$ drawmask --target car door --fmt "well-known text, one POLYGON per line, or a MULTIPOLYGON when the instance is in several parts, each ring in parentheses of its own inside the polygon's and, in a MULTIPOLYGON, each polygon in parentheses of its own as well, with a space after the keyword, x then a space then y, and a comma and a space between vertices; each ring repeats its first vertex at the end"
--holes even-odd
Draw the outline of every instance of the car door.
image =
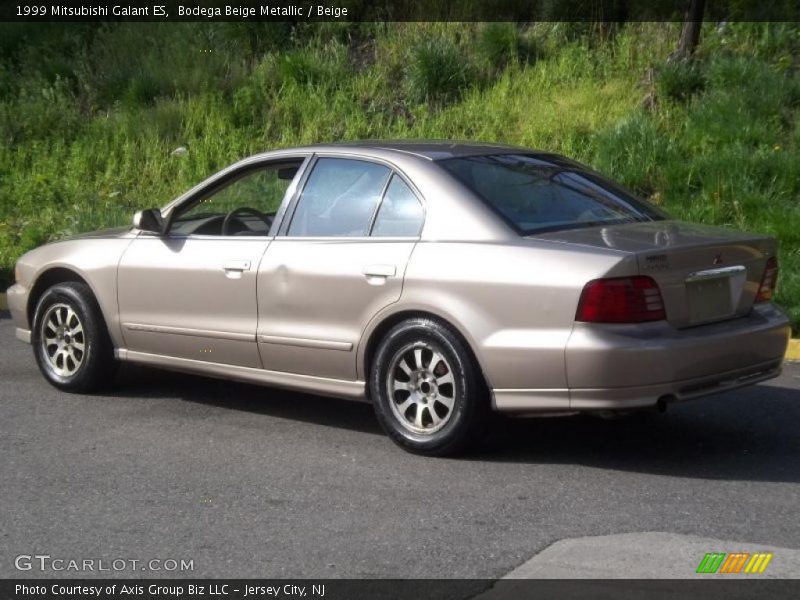
POLYGON ((175 208, 169 219, 169 230, 163 235, 141 233, 130 245, 120 261, 118 275, 118 300, 124 338, 128 351, 242 366, 261 368, 261 362, 256 342, 257 311, 256 296, 256 278, 258 266, 270 241, 271 222, 304 158, 298 158, 263 164, 249 165, 229 173, 220 180, 215 180, 175 208))
POLYGON ((258 343, 264 369, 354 381, 356 377, 356 349, 368 322, 379 310, 399 299, 406 265, 419 235, 424 217, 422 204, 405 179, 388 165, 361 159, 324 156, 316 158, 277 236, 266 252, 261 264, 257 283, 259 312, 258 343))

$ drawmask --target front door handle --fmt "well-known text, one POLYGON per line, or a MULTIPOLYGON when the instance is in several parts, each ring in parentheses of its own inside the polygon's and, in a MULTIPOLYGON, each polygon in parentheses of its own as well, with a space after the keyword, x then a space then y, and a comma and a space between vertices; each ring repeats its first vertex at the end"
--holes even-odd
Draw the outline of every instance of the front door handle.
POLYGON ((251 263, 249 260, 230 260, 223 263, 223 268, 226 278, 231 279, 241 279, 244 272, 250 269, 251 263))
POLYGON ((249 260, 231 260, 223 263, 223 270, 228 271, 237 271, 242 272, 250 269, 251 263, 249 260))
POLYGON ((385 278, 395 276, 396 274, 396 265, 378 264, 364 266, 363 274, 368 277, 381 277, 385 278))

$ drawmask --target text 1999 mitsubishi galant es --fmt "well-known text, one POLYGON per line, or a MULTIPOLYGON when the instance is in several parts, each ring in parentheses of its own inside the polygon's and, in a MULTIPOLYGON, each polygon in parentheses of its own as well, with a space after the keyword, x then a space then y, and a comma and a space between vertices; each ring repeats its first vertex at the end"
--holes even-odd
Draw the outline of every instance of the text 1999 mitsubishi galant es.
POLYGON ((133 227, 92 233, 42 246, 20 257, 8 299, 19 339, 32 343, 38 365, 49 382, 66 391, 89 392, 107 383, 118 360, 335 396, 370 399, 387 434, 406 449, 427 454, 453 453, 478 436, 490 410, 525 415, 582 411, 628 411, 701 396, 769 379, 779 373, 790 330, 787 316, 771 301, 778 273, 775 240, 765 236, 679 222, 590 169, 556 155, 507 146, 433 142, 368 142, 303 147, 255 155, 224 169, 163 207, 136 213, 133 227))

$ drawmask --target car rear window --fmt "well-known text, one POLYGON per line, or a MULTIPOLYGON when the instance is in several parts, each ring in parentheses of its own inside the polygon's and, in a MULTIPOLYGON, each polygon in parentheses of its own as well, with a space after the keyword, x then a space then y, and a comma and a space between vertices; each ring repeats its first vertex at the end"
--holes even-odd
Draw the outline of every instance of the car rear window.
POLYGON ((498 154, 447 159, 438 162, 443 168, 482 199, 494 211, 522 235, 567 229, 643 221, 660 220, 667 217, 663 212, 612 182, 578 164, 559 157, 545 157, 523 154, 498 154))

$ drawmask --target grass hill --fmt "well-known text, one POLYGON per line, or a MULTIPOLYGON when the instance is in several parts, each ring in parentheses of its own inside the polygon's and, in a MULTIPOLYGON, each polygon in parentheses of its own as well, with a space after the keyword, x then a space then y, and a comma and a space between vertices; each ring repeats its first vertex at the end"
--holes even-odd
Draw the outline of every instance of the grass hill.
POLYGON ((798 24, 731 23, 705 25, 697 59, 690 64, 668 62, 679 35, 679 23, 640 23, 600 28, 591 24, 321 23, 20 24, 3 23, 0 27, 0 275, 8 284, 13 263, 21 253, 41 243, 80 231, 127 223, 135 209, 160 205, 232 161, 261 150, 310 142, 371 138, 455 138, 505 142, 559 152, 587 163, 616 178, 679 218, 769 233, 781 240, 781 281, 777 300, 800 319, 800 32, 798 24), (181 145, 189 151, 172 154, 181 145))

